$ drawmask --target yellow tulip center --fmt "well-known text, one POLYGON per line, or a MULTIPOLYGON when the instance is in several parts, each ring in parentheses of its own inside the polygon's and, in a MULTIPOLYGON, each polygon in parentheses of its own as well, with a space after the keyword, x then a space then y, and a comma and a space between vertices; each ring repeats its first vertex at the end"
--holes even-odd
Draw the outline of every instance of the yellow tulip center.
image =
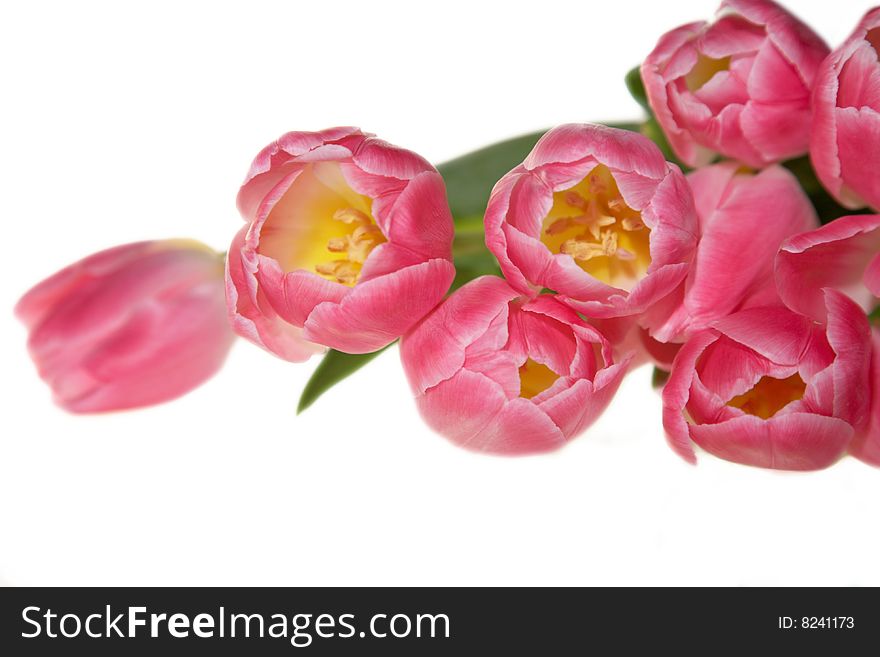
POLYGON ((531 399, 552 386, 559 377, 552 369, 545 365, 528 358, 524 364, 519 368, 520 386, 520 396, 527 399, 531 399))
POLYGON ((259 251, 264 255, 274 258, 286 272, 301 269, 313 271, 330 280, 353 287, 359 279, 363 265, 372 250, 386 240, 371 213, 372 200, 354 191, 347 183, 338 164, 331 162, 318 162, 306 166, 271 211, 261 230, 259 251))
POLYGON ((689 91, 694 92, 698 90, 711 80, 718 72, 729 70, 730 61, 730 57, 715 59, 699 54, 697 62, 691 70, 685 77, 685 83, 689 91))
POLYGON ((641 214, 626 204, 609 169, 603 165, 598 165, 581 181, 570 189, 554 193, 553 205, 542 226, 541 240, 552 252, 570 255, 584 271, 601 281, 628 291, 646 274, 651 261, 649 236, 650 230, 642 221, 641 214))
POLYGON ((765 419, 770 418, 792 401, 801 400, 805 392, 806 385, 798 373, 784 379, 779 379, 767 376, 762 377, 750 390, 729 400, 726 405, 738 408, 749 414, 765 419))

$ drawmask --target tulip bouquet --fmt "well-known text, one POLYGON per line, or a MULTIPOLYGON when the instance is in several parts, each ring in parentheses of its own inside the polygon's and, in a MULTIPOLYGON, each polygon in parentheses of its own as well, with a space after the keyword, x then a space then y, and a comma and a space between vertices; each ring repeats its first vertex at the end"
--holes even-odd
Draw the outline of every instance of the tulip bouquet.
POLYGON ((73 412, 96 412, 155 404, 181 395, 219 371, 235 334, 292 363, 323 355, 299 402, 300 410, 397 340, 401 361, 421 415, 434 430, 467 449, 500 454, 533 453, 557 449, 589 427, 610 402, 628 370, 652 362, 663 401, 663 425, 673 450, 693 462, 696 446, 722 459, 769 468, 803 470, 827 467, 846 454, 880 466, 880 328, 873 328, 880 296, 880 214, 880 120, 880 8, 870 11, 836 51, 793 15, 770 0, 724 0, 714 20, 684 25, 665 34, 625 83, 648 117, 637 125, 570 124, 489 146, 437 167, 411 152, 351 127, 285 134, 256 155, 237 197, 243 223, 224 255, 188 239, 129 244, 95 254, 42 281, 22 298, 16 311, 30 331, 30 354, 61 406, 73 412))

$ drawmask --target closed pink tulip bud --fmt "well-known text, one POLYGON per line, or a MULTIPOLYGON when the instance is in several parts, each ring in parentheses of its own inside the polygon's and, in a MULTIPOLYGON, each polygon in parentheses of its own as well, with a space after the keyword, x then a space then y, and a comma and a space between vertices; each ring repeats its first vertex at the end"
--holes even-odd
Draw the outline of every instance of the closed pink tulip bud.
POLYGON ((697 22, 682 26, 664 35, 642 65, 641 72, 648 100, 676 155, 689 166, 703 166, 719 154, 757 168, 807 153, 810 136, 810 95, 819 65, 829 50, 820 37, 780 6, 768 0, 724 0, 713 23, 697 22))
POLYGON ((335 128, 316 133, 294 132, 285 135, 258 154, 238 196, 238 206, 247 223, 235 238, 230 249, 227 273, 227 295, 234 328, 239 334, 285 359, 301 362, 324 346, 351 353, 373 352, 398 338, 436 306, 451 284, 455 272, 451 259, 453 228, 441 175, 426 161, 412 152, 392 146, 354 128, 335 128))
POLYGON ((736 163, 727 162, 695 170, 686 177, 694 193, 701 235, 697 249, 695 263, 688 276, 681 304, 660 335, 665 338, 683 342, 689 334, 707 327, 717 320, 741 308, 779 303, 774 280, 774 259, 783 241, 790 236, 818 227, 819 222, 813 207, 794 176, 781 166, 772 166, 756 174, 738 172, 736 163))
POLYGON ((523 298, 499 277, 487 276, 476 279, 458 290, 401 341, 401 359, 422 416, 432 428, 460 446, 479 451, 503 454, 522 454, 557 449, 590 425, 608 405, 626 372, 628 361, 613 363, 611 344, 601 334, 551 295, 523 298))
POLYGON ((564 301, 591 318, 627 317, 651 311, 644 319, 650 325, 662 324, 672 307, 662 302, 682 285, 694 255, 698 229, 692 194, 680 169, 666 162, 657 146, 640 134, 589 124, 557 126, 541 138, 524 162, 496 183, 485 215, 486 243, 498 259, 507 280, 522 294, 535 294, 544 287, 557 292, 564 301))
POLYGON ((880 150, 880 51, 880 6, 868 12, 852 35, 821 64, 812 98, 813 118, 810 148, 810 154, 816 173, 827 190, 842 204, 853 209, 868 205, 880 210, 880 178, 877 174, 876 160, 880 150))
POLYGON ((117 410, 156 404, 185 394, 212 376, 221 366, 234 339, 226 314, 223 277, 223 256, 201 244, 187 239, 133 243, 100 252, 62 270, 31 289, 16 305, 16 313, 30 331, 28 348, 42 378, 48 383, 58 404, 71 412, 84 413, 117 410))
POLYGON ((692 442, 720 458, 749 465, 786 470, 808 470, 828 467, 844 454, 852 439, 862 434, 868 421, 868 390, 871 352, 870 331, 865 314, 851 299, 830 288, 824 292, 828 320, 824 325, 779 306, 746 309, 718 321, 713 328, 695 334, 679 351, 663 392, 664 424, 671 446, 688 461, 695 461, 692 442))
POLYGON ((844 292, 869 312, 875 308, 880 294, 880 215, 851 215, 839 218, 815 230, 796 235, 785 241, 776 257, 776 284, 782 299, 789 308, 819 321, 824 321, 826 311, 822 289, 833 288, 844 292))

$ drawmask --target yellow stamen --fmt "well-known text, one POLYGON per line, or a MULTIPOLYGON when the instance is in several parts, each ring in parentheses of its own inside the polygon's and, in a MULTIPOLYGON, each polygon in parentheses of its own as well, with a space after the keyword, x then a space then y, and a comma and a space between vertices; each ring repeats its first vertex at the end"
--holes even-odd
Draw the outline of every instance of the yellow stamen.
POLYGON ((750 390, 731 399, 727 405, 740 409, 749 414, 765 419, 770 418, 791 402, 802 399, 806 389, 806 385, 798 373, 784 379, 779 379, 767 376, 762 377, 750 390))
POLYGON ((650 264, 649 230, 642 220, 640 213, 626 204, 609 169, 599 164, 583 180, 571 188, 554 194, 554 203, 543 223, 541 239, 552 252, 570 255, 586 272, 606 283, 629 290, 645 275, 650 264))
POLYGON ((358 223, 366 223, 372 220, 364 213, 354 208, 348 207, 336 211, 333 215, 333 219, 347 224, 358 223))
POLYGON ((333 219, 353 227, 351 232, 344 236, 331 238, 327 243, 327 251, 334 254, 345 253, 345 258, 316 264, 315 272, 342 284, 350 286, 356 284, 363 264, 373 249, 386 239, 369 215, 355 208, 347 207, 334 211, 333 219))

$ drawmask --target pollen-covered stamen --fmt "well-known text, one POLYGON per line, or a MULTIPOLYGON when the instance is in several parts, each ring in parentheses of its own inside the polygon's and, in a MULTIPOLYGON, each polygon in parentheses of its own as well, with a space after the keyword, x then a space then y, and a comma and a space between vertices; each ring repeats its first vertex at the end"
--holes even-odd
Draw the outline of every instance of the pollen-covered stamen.
POLYGON ((589 274, 609 284, 629 290, 645 275, 650 264, 649 229, 643 221, 640 212, 628 206, 617 186, 610 169, 598 164, 585 178, 571 188, 555 193, 553 206, 543 222, 541 240, 552 252, 569 255, 589 274))
POLYGON ((347 260, 337 260, 319 264, 315 268, 318 273, 333 278, 338 282, 347 285, 352 285, 356 282, 360 272, 360 266, 347 260))
POLYGON ((358 223, 371 223, 370 217, 361 211, 351 207, 338 210, 333 214, 333 219, 347 224, 358 223))
POLYGON ((346 285, 354 285, 359 278, 362 266, 373 249, 386 239, 369 215, 355 208, 348 207, 336 211, 333 215, 333 219, 351 226, 352 230, 344 236, 331 238, 327 243, 327 251, 334 254, 345 254, 344 258, 317 264, 314 269, 320 274, 346 285))
POLYGON ((586 211, 589 205, 587 200, 582 196, 576 192, 572 191, 567 191, 565 195, 565 201, 571 206, 586 211))
POLYGON ((623 229, 630 232, 645 229, 646 227, 641 218, 629 217, 625 217, 621 219, 621 225, 623 229))
POLYGON ((598 256, 615 256, 621 249, 618 248, 618 238, 617 233, 611 230, 606 230, 601 232, 598 243, 580 239, 574 239, 568 240, 562 244, 560 252, 570 255, 576 260, 585 261, 598 256))

